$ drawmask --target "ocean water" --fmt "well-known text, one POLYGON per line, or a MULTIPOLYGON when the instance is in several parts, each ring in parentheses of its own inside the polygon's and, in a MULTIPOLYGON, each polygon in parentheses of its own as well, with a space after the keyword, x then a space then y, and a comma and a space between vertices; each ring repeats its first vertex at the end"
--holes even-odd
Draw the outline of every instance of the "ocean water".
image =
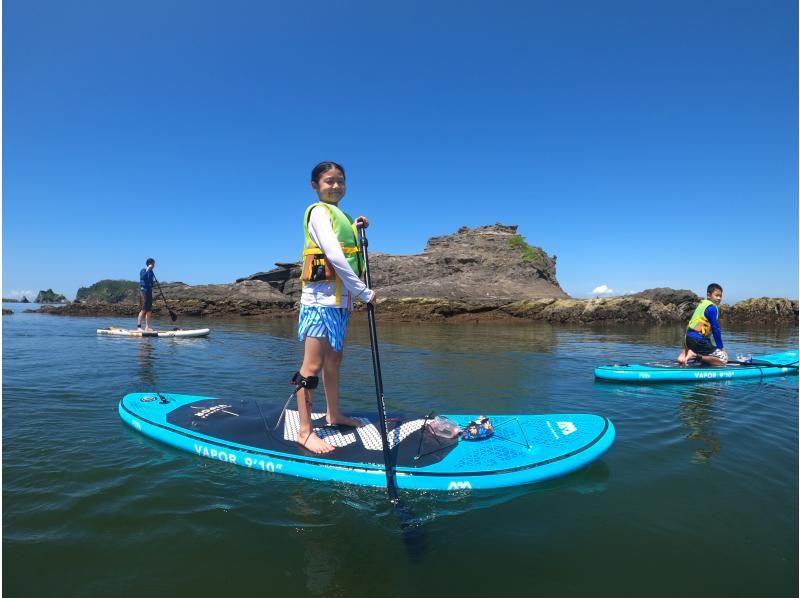
MULTIPOLYGON (((94 329, 134 321, 25 314, 20 304, 6 304, 16 313, 3 317, 3 424, 3 593, 8 596, 403 596, 537 596, 796 596, 798 592, 798 377, 644 386, 596 382, 591 372, 598 364, 673 359, 680 341, 681 327, 572 327, 533 323, 495 324, 402 324, 377 321, 387 408, 409 412, 502 413, 590 412, 609 416, 617 430, 616 442, 602 459, 571 476, 511 490, 444 494, 400 492, 412 520, 390 508, 385 491, 318 482, 241 468, 176 450, 139 435, 120 420, 116 405, 126 392, 155 391, 284 402, 291 391, 288 381, 303 359, 293 321, 178 319, 181 327, 211 327, 209 339, 141 339, 97 337, 94 329)), ((375 392, 366 319, 353 319, 349 332, 342 374, 342 401, 346 412, 375 409, 375 392)), ((798 347, 797 328, 722 330, 730 353, 766 354, 798 347)))

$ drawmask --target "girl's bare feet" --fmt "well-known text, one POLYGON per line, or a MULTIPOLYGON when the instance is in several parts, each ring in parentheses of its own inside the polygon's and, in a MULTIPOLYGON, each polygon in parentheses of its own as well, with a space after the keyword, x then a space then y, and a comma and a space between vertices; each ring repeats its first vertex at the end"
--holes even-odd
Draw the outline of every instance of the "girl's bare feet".
POLYGON ((365 425, 363 421, 357 418, 345 416, 341 414, 334 416, 328 414, 326 416, 326 420, 329 425, 340 425, 352 427, 362 427, 365 425))
POLYGON ((307 434, 300 433, 298 436, 297 441, 301 446, 314 453, 321 454, 329 453, 334 451, 334 447, 324 441, 312 431, 307 434))

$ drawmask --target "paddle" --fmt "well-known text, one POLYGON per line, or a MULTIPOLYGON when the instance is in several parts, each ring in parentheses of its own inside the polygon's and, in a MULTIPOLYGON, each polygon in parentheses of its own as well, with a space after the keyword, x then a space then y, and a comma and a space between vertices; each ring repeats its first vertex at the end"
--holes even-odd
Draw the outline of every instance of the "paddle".
MULTIPOLYGON (((426 544, 426 539, 423 529, 415 524, 416 516, 412 509, 400 501, 397 492, 391 453, 388 440, 385 405, 373 304, 367 303, 370 339, 376 390, 377 405, 380 424, 387 483, 387 489, 391 503, 400 520, 400 525, 403 537, 409 556, 415 561, 421 561, 425 552, 426 544)), ((371 288, 371 281, 367 248, 368 242, 363 228, 359 229, 361 246, 364 258, 366 285, 371 288)))
MULTIPOLYGON (((398 503, 398 499, 391 453, 388 439, 385 404, 375 322, 374 307, 372 303, 367 303, 369 329, 376 391, 377 404, 387 482, 387 489, 390 500, 394 505, 398 503)), ((371 280, 367 247, 368 243, 363 227, 359 229, 361 245, 364 257, 366 285, 371 288, 371 280)))
POLYGON ((776 364, 771 362, 755 359, 748 361, 729 360, 727 364, 732 364, 748 366, 772 367, 777 368, 789 368, 798 369, 799 366, 796 364, 776 364))
POLYGON ((176 322, 177 316, 170 308, 164 295, 159 282, 157 278, 156 278, 154 273, 154 280, 159 290, 161 296, 166 306, 170 316, 172 322, 176 322))

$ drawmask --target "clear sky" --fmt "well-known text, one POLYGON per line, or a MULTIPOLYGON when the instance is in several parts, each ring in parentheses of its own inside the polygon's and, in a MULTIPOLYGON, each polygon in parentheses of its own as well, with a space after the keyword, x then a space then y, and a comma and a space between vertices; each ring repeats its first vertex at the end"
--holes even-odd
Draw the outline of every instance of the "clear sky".
POLYGON ((302 212, 315 197, 309 185, 310 170, 319 160, 336 160, 347 167, 346 212, 370 216, 370 250, 402 255, 420 253, 430 237, 497 222, 517 225, 529 243, 557 256, 557 276, 565 291, 575 297, 619 294, 664 286, 690 289, 701 295, 712 280, 724 286, 726 302, 761 296, 798 298, 798 14, 795 0, 646 0, 408 1, 136 0, 3 0, 2 227, 3 298, 50 288, 72 299, 79 288, 106 278, 136 280, 146 257, 156 257, 158 279, 192 284, 225 283, 300 257, 302 212))

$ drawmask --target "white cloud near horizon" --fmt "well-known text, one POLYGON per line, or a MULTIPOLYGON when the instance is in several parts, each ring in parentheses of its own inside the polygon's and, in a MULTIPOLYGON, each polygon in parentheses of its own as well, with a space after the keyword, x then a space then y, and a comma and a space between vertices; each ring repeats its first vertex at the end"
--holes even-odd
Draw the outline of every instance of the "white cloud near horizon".
POLYGON ((27 297, 29 301, 33 301, 36 298, 37 294, 30 290, 12 290, 7 292, 3 291, 3 296, 4 298, 20 300, 24 297, 27 297))
POLYGON ((607 285, 603 284, 603 285, 598 286, 591 291, 591 294, 610 294, 614 293, 613 289, 610 289, 607 285))

